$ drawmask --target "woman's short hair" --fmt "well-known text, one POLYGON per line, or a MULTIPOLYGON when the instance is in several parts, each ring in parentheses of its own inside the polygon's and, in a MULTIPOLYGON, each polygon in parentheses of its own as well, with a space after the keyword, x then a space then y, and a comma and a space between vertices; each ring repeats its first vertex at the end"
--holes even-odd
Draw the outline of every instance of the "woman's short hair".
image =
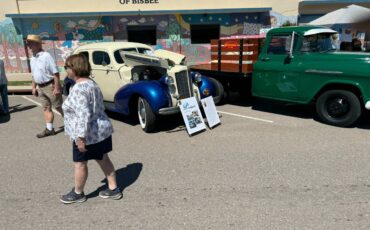
POLYGON ((79 77, 89 77, 91 73, 91 66, 88 60, 85 55, 81 54, 76 54, 69 56, 66 60, 66 67, 67 67, 74 71, 75 75, 79 77))

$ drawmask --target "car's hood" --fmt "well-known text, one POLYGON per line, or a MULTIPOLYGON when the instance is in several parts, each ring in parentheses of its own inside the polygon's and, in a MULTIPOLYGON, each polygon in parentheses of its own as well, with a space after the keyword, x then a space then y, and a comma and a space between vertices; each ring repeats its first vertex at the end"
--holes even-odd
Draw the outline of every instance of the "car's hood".
POLYGON ((184 55, 177 53, 161 49, 159 49, 154 51, 154 55, 161 58, 166 59, 168 59, 175 63, 177 65, 183 64, 182 63, 185 58, 186 58, 185 55, 184 55))
POLYGON ((120 52, 122 58, 127 66, 136 66, 140 65, 153 66, 160 67, 168 69, 169 68, 168 61, 159 57, 143 54, 130 52, 120 52))

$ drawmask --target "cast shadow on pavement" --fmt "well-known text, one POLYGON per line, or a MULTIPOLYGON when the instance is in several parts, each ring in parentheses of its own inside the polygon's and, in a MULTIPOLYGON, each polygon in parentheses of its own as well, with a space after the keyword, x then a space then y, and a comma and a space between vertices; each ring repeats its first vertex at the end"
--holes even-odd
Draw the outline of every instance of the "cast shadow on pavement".
POLYGON ((10 120, 10 114, 6 114, 4 115, 0 115, 0 124, 9 122, 10 120))
MULTIPOLYGON (((175 132, 186 131, 186 128, 183 120, 180 113, 178 114, 171 115, 165 116, 158 116, 157 118, 158 124, 157 122, 156 128, 150 133, 158 133, 163 131, 169 133, 175 132)), ((117 113, 109 111, 106 111, 107 115, 112 119, 118 121, 123 122, 129 125, 134 126, 140 126, 138 118, 135 115, 127 116, 117 113)))
POLYGON ((35 105, 27 106, 20 107, 23 105, 21 104, 17 104, 19 105, 11 106, 9 108, 9 113, 7 114, 1 114, 1 108, 0 111, 0 124, 3 123, 9 122, 10 120, 10 114, 17 113, 15 112, 20 112, 32 109, 38 106, 35 105))
POLYGON ((38 106, 34 105, 24 106, 21 105, 23 104, 17 104, 19 105, 11 106, 9 108, 10 113, 13 113, 20 112, 32 109, 38 106))
MULTIPOLYGON (((140 174, 142 170, 143 165, 140 163, 135 163, 127 165, 125 168, 123 168, 116 170, 116 175, 118 187, 123 191, 126 188, 132 184, 138 179, 140 174)), ((100 191, 101 191, 107 188, 107 181, 108 180, 104 179, 100 182, 105 184, 103 185, 98 188, 93 192, 89 194, 87 194, 87 198, 93 198, 98 196, 100 191)))
MULTIPOLYGON (((229 104, 244 107, 250 107, 254 110, 287 116, 303 119, 311 119, 324 125, 328 125, 321 121, 318 117, 316 113, 315 105, 313 104, 306 105, 286 102, 260 98, 252 97, 254 98, 237 98, 229 104)), ((364 109, 362 114, 360 118, 352 125, 344 128, 350 129, 355 128, 370 130, 370 111, 364 109)), ((222 105, 220 108, 222 109, 222 105)))
POLYGON ((64 125, 61 126, 56 129, 55 128, 55 133, 58 134, 62 132, 64 132, 64 125))

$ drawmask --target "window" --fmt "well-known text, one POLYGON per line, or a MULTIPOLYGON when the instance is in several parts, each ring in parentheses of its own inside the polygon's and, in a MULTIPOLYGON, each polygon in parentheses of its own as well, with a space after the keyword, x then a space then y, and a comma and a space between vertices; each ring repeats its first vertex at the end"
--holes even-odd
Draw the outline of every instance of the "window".
MULTIPOLYGON (((289 54, 290 49, 291 45, 292 35, 274 35, 276 36, 272 36, 268 49, 268 54, 283 55, 289 54)), ((296 43, 298 36, 295 36, 294 43, 294 45, 295 47, 296 43)))
POLYGON ((332 34, 328 34, 322 33, 324 34, 316 34, 308 36, 305 36, 302 43, 301 52, 325 52, 329 51, 336 50, 335 42, 332 34))
POLYGON ((120 50, 118 50, 114 52, 114 56, 117 63, 119 64, 123 64, 124 62, 120 54, 120 50))
POLYGON ((135 42, 142 43, 150 45, 156 45, 156 26, 127 26, 128 40, 130 42, 135 42))
POLYGON ((220 25, 217 25, 213 24, 211 25, 191 25, 191 43, 194 44, 205 44, 210 43, 211 39, 219 39, 220 35, 220 25))
POLYGON ((83 52, 78 53, 81 54, 86 57, 87 60, 89 60, 89 53, 87 51, 83 51, 83 52))
POLYGON ((103 51, 97 51, 93 52, 93 63, 96 65, 103 65, 103 66, 111 64, 110 63, 110 59, 108 53, 107 53, 103 51))

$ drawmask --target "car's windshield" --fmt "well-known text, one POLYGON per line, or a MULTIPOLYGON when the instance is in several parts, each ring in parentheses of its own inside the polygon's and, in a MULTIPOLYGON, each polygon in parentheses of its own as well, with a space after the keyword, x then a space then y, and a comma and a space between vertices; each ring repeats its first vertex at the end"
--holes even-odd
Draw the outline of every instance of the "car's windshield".
POLYGON ((304 37, 301 49, 302 52, 326 52, 330 51, 335 50, 337 49, 335 39, 336 41, 336 37, 335 34, 327 33, 319 33, 321 34, 317 34, 306 36, 304 37))

